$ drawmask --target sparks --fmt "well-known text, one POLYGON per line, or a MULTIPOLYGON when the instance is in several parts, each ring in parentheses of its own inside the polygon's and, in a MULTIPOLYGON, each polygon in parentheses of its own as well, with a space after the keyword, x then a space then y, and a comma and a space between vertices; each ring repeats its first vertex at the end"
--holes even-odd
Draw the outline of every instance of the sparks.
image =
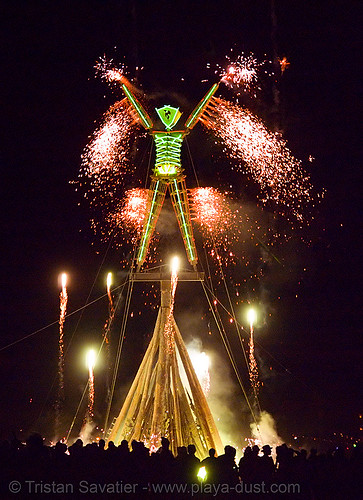
POLYGON ((93 414, 94 400, 95 393, 94 378, 94 369, 96 362, 96 351, 92 349, 87 352, 86 358, 86 362, 89 373, 89 378, 88 382, 89 386, 89 390, 88 411, 88 421, 93 419, 94 412, 93 414))
POLYGON ((126 239, 130 240, 133 245, 138 238, 144 222, 147 207, 148 189, 134 188, 127 191, 123 199, 114 212, 109 214, 107 219, 111 227, 114 227, 114 233, 120 231, 124 233, 126 239))
POLYGON ((107 398, 109 398, 111 394, 111 375, 112 363, 111 359, 110 338, 111 327, 112 325, 115 313, 115 309, 111 292, 112 278, 112 273, 110 272, 107 274, 106 285, 109 306, 108 309, 108 317, 104 324, 103 331, 103 335, 104 341, 106 345, 106 353, 107 367, 108 369, 106 375, 107 394, 107 398))
POLYGON ((232 247, 233 243, 241 236, 241 229, 242 219, 240 211, 237 207, 232 208, 231 201, 227 196, 216 189, 211 187, 197 188, 190 190, 191 204, 191 211, 192 217, 199 226, 204 237, 206 247, 209 251, 210 255, 218 260, 222 259, 226 265, 235 263, 235 256, 232 247))
POLYGON ((112 236, 115 244, 120 245, 126 243, 134 244, 143 215, 141 206, 147 194, 138 189, 126 191, 126 187, 134 177, 136 167, 130 163, 130 149, 134 136, 134 126, 137 122, 129 103, 125 99, 118 102, 107 111, 100 126, 94 133, 83 153, 78 185, 93 210, 95 216, 91 221, 93 230, 100 235, 102 240, 107 241, 112 236), (137 205, 138 198, 141 204, 137 205))
POLYGON ((250 325, 249 353, 249 373, 251 385, 253 389, 256 394, 258 393, 260 383, 258 377, 258 368, 257 363, 254 352, 254 324, 256 320, 256 313, 254 309, 249 309, 248 314, 248 318, 250 325))
POLYGON ((145 437, 144 435, 143 442, 148 449, 150 454, 155 453, 157 452, 161 444, 161 437, 159 433, 157 434, 151 434, 150 438, 145 437))
POLYGON ((112 180, 112 175, 116 174, 121 175, 126 173, 129 167, 128 156, 130 133, 133 122, 130 107, 124 99, 113 105, 105 115, 103 122, 99 129, 95 132, 91 141, 85 150, 82 156, 82 174, 91 180, 91 184, 94 189, 103 188, 112 180))
MULTIPOLYGON (((213 97, 209 106, 201 118, 202 123, 224 142, 226 154, 231 158, 238 161, 242 161, 253 177, 254 181, 258 183, 263 193, 262 202, 265 203, 269 200, 290 211, 299 222, 303 222, 303 214, 306 203, 312 200, 312 188, 309 177, 303 170, 300 161, 293 157, 285 142, 279 134, 270 132, 262 122, 248 110, 225 100, 213 97)), ((238 169, 242 169, 242 165, 239 165, 238 169)))
POLYGON ((64 328, 64 324, 67 311, 68 294, 67 293, 67 274, 62 272, 61 279, 61 283, 62 287, 60 295, 60 307, 59 330, 59 358, 58 362, 59 378, 59 386, 61 400, 63 398, 64 386, 64 337, 63 332, 64 328))
POLYGON ((207 234, 212 232, 215 237, 220 234, 226 231, 232 222, 232 213, 228 205, 227 199, 217 189, 210 187, 204 188, 197 188, 190 190, 192 204, 191 208, 194 220, 204 229, 207 234))
POLYGON ((105 323, 104 328, 104 332, 103 334, 106 345, 107 343, 108 358, 110 357, 109 348, 109 332, 112 322, 114 315, 114 306, 111 291, 112 278, 112 274, 111 272, 107 274, 106 284, 107 294, 109 302, 109 311, 108 318, 105 323))
POLYGON ((107 275, 106 284, 107 289, 107 293, 109 300, 110 309, 114 308, 113 307, 113 302, 111 292, 112 278, 112 274, 110 271, 107 275))
POLYGON ((285 70, 289 67, 290 63, 285 56, 281 58, 278 58, 278 61, 280 65, 281 70, 281 74, 283 74, 285 70))
POLYGON ((96 74, 109 83, 123 83, 125 80, 124 71, 125 73, 125 66, 121 66, 120 68, 113 67, 113 61, 109 60, 105 57, 101 57, 99 61, 97 61, 95 66, 96 74))
POLYGON ((258 69, 265 62, 258 62, 253 54, 246 56, 242 54, 233 62, 230 57, 226 56, 229 64, 226 70, 223 70, 221 74, 221 81, 232 88, 237 88, 242 91, 255 94, 257 89, 258 75, 258 69))
POLYGON ((59 338, 58 343, 59 347, 58 362, 58 380, 59 382, 57 399, 55 405, 56 416, 55 417, 55 429, 56 435, 59 431, 61 414, 64 398, 64 332, 64 324, 67 311, 68 294, 67 293, 67 273, 62 273, 60 281, 61 281, 60 304, 59 331, 59 338))

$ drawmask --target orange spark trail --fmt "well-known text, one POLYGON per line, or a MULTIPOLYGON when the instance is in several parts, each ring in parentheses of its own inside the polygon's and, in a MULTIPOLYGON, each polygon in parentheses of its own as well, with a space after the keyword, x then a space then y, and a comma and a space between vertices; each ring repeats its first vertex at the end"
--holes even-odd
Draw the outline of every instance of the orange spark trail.
POLYGON ((96 352, 92 349, 87 352, 86 360, 89 374, 88 381, 88 387, 89 391, 88 396, 88 404, 87 411, 85 419, 84 424, 91 422, 93 418, 94 414, 94 404, 95 394, 94 373, 94 369, 96 362, 96 352))
MULTIPOLYGON (((109 314, 104 326, 104 332, 103 334, 105 342, 107 345, 107 351, 110 351, 109 350, 109 331, 113 320, 114 314, 114 306, 112 297, 111 293, 112 273, 108 273, 106 282, 107 294, 109 302, 109 314)), ((108 352, 108 358, 110 353, 108 352)))
POLYGON ((250 380, 252 387, 256 394, 257 393, 258 393, 260 382, 259 384, 258 375, 258 368, 254 353, 254 332, 253 323, 251 320, 250 325, 250 329, 249 352, 249 372, 250 380))
POLYGON ((107 287, 107 293, 109 301, 109 305, 110 311, 113 311, 113 301, 111 293, 112 275, 112 273, 108 273, 107 277, 107 281, 106 285, 107 287))
POLYGON ((94 381, 94 372, 92 367, 90 367, 89 370, 89 395, 88 414, 91 421, 94 415, 93 409, 94 405, 94 396, 95 392, 94 381))
POLYGON ((59 358, 58 362, 59 378, 59 394, 61 400, 64 396, 64 347, 64 338, 63 331, 67 308, 68 297, 66 285, 67 283, 67 276, 64 272, 61 277, 62 285, 62 289, 60 295, 60 307, 59 330, 59 358))
POLYGON ((67 285, 67 277, 66 273, 62 273, 61 278, 60 306, 59 329, 59 338, 58 343, 59 347, 58 362, 58 391, 57 398, 55 404, 55 432, 57 436, 61 430, 60 428, 61 412, 63 407, 64 395, 64 336, 63 332, 65 319, 67 311, 67 307, 68 297, 66 285, 67 285))
POLYGON ((111 292, 112 277, 112 273, 108 273, 106 283, 109 306, 108 317, 104 325, 103 331, 103 335, 106 346, 107 372, 106 378, 107 390, 107 400, 111 394, 111 368, 112 370, 111 361, 110 336, 110 332, 114 317, 115 313, 115 309, 111 292))

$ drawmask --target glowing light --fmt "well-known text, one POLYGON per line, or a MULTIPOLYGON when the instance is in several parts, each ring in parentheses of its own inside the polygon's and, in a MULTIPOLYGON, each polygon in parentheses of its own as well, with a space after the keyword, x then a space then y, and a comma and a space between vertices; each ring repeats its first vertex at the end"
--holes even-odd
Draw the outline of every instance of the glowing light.
POLYGON ((171 271, 172 275, 176 275, 179 270, 180 266, 180 260, 178 256, 174 256, 171 261, 171 271))
POLYGON ((89 370, 90 374, 92 372, 95 366, 96 362, 96 353, 94 349, 92 349, 88 351, 86 355, 86 365, 89 370))
MULTIPOLYGON (((94 230, 100 233, 102 238, 108 240, 111 235, 116 245, 139 245, 136 260, 139 269, 146 259, 156 258, 155 252, 149 252, 152 237, 154 250, 158 236, 155 232, 156 223, 168 188, 187 251, 189 261, 194 267, 198 261, 189 213, 189 201, 192 216, 197 223, 204 239, 205 247, 216 260, 221 275, 223 265, 235 264, 240 258, 244 259, 246 268, 251 269, 254 263, 242 256, 239 243, 242 235, 243 241, 256 240, 266 251, 275 235, 271 229, 267 239, 258 237, 246 226, 257 223, 229 198, 230 193, 222 192, 212 188, 199 188, 191 191, 189 200, 181 169, 181 146, 185 136, 199 120, 221 141, 225 152, 231 160, 232 168, 246 175, 261 188, 259 196, 263 203, 275 207, 289 219, 302 223, 306 218, 309 205, 313 200, 309 176, 303 170, 300 161, 293 157, 280 135, 270 132, 260 119, 241 106, 213 97, 221 83, 215 83, 198 104, 186 121, 184 130, 177 132, 155 130, 149 116, 135 96, 140 94, 125 77, 126 70, 123 66, 119 68, 104 59, 97 64, 97 69, 102 78, 110 83, 119 85, 127 97, 110 108, 84 150, 79 185, 85 191, 85 195, 95 213, 92 223, 94 230), (135 150, 133 140, 144 133, 142 127, 154 138, 156 160, 149 192, 138 188, 126 189, 135 179, 136 167, 130 163, 131 151, 135 150)), ((260 62, 252 55, 241 55, 234 60, 228 58, 227 69, 219 70, 221 81, 237 90, 252 92, 257 89, 259 70, 266 61, 260 62)), ((169 129, 175 125, 180 112, 175 108, 165 106, 156 110, 169 129)), ((263 272, 262 265, 258 271, 250 271, 255 279, 259 279, 263 272)))
POLYGON ((169 130, 175 126, 179 119, 182 113, 178 110, 180 109, 167 105, 165 105, 161 108, 155 108, 157 113, 165 127, 169 130))
POLYGON ((110 294, 110 290, 112 283, 112 274, 110 271, 107 275, 106 283, 107 289, 107 293, 110 294))
POLYGON ((63 290, 65 290, 67 283, 67 275, 66 273, 62 273, 61 278, 61 285, 63 290))
POLYGON ((60 295, 60 306, 59 329, 59 357, 58 362, 59 384, 59 399, 58 404, 63 399, 64 387, 64 330, 64 324, 67 311, 68 296, 66 287, 67 283, 67 274, 62 272, 61 279, 61 285, 62 287, 60 295))
POLYGON ((110 381, 111 361, 110 338, 110 331, 114 316, 115 310, 112 296, 111 292, 112 278, 112 274, 110 271, 107 275, 106 283, 107 289, 107 293, 109 305, 108 317, 104 325, 103 329, 103 333, 104 341, 106 345, 106 357, 108 369, 107 374, 106 381, 108 392, 108 397, 110 393, 110 381))
POLYGON ((156 175, 163 176, 175 175, 181 167, 181 149, 183 138, 183 133, 179 132, 172 132, 168 133, 164 132, 157 132, 153 134, 156 149, 155 172, 156 175))
POLYGON ((247 315, 249 323, 251 327, 252 328, 256 321, 257 317, 256 312, 253 308, 249 309, 247 315))
POLYGON ((204 352, 200 352, 193 348, 192 349, 188 348, 188 353, 192 363, 193 367, 198 379, 203 391, 206 396, 209 394, 210 388, 210 375, 209 371, 210 365, 210 359, 208 355, 204 352))
POLYGON ((223 258, 225 265, 233 264, 235 257, 232 247, 233 242, 238 240, 241 235, 241 226, 242 222, 239 210, 235 208, 232 210, 232 205, 231 201, 227 196, 216 189, 211 187, 197 188, 190 190, 191 206, 191 214, 193 219, 199 226, 206 241, 206 245, 209 249, 212 257, 216 257, 218 261, 223 258))
POLYGON ((204 481, 205 480, 207 476, 207 472, 205 466, 204 466, 200 468, 197 474, 198 479, 202 481, 204 481))
POLYGON ((89 390, 88 413, 88 420, 92 420, 93 415, 94 399, 95 395, 94 376, 94 369, 96 362, 96 353, 94 349, 92 349, 87 352, 86 359, 86 364, 89 371, 89 390))

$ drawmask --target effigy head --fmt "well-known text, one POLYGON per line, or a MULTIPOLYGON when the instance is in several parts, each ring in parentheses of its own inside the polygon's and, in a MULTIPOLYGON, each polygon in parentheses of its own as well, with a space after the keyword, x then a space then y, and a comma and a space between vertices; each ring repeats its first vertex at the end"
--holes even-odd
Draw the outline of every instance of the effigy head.
POLYGON ((170 130, 175 126, 179 119, 182 113, 179 110, 179 108, 176 108, 169 105, 164 105, 163 107, 159 108, 155 108, 157 113, 161 120, 167 130, 170 130))

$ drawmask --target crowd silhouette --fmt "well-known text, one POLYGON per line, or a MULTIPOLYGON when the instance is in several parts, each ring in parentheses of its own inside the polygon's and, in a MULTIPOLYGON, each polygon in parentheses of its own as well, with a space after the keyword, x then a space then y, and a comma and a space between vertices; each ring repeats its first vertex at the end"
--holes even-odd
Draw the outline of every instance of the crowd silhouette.
POLYGON ((209 449, 209 456, 201 460, 196 455, 196 449, 193 444, 178 448, 176 457, 171 453, 169 440, 162 437, 160 448, 152 454, 143 442, 133 441, 129 443, 124 440, 118 447, 111 441, 106 449, 104 440, 84 445, 81 439, 77 439, 70 447, 60 441, 54 446, 46 446, 43 437, 38 434, 31 434, 24 444, 15 438, 0 444, 1 487, 0 498, 99 498, 192 498, 281 498, 285 499, 298 498, 313 500, 353 500, 361 498, 362 448, 360 443, 347 454, 340 446, 327 453, 319 453, 314 448, 308 453, 305 449, 296 450, 284 444, 276 447, 275 461, 271 456, 272 450, 268 444, 260 449, 257 445, 245 448, 243 455, 237 462, 235 448, 229 445, 225 446, 223 454, 217 456, 214 449, 209 449))

